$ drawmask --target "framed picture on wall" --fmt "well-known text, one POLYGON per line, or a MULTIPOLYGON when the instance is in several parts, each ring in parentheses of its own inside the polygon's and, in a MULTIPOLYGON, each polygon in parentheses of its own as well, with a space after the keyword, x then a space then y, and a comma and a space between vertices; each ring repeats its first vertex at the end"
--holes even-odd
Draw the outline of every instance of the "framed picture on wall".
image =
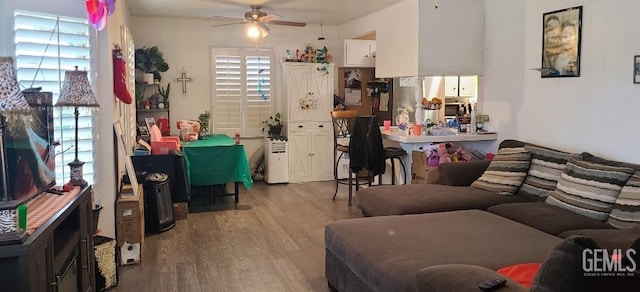
POLYGON ((576 77, 580 76, 581 25, 582 11, 582 6, 549 12, 543 14, 542 55, 542 64, 541 77, 576 77))
POLYGON ((640 55, 635 55, 634 58, 634 71, 633 79, 635 84, 640 84, 640 55))

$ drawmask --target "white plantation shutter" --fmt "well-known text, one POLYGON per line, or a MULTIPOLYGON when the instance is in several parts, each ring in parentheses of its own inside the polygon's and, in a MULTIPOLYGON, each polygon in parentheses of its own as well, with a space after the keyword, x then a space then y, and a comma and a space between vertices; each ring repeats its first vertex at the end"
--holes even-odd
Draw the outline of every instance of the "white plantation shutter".
POLYGON ((272 89, 273 54, 271 50, 241 49, 223 49, 215 48, 212 53, 212 74, 213 78, 212 93, 212 117, 216 133, 223 133, 233 136, 238 129, 243 137, 262 136, 263 121, 267 119, 272 113, 273 104, 271 99, 272 89))
MULTIPOLYGON (((74 70, 76 65, 81 70, 91 71, 91 54, 89 25, 86 19, 80 19, 22 11, 16 11, 14 15, 15 19, 15 35, 17 78, 22 88, 41 87, 43 91, 53 92, 53 103, 55 104, 59 96, 66 70, 74 70)), ((56 182, 60 184, 69 181, 69 168, 67 164, 74 160, 75 150, 75 122, 72 108, 53 108, 54 122, 54 139, 62 144, 56 148, 55 164, 56 168, 56 182), (59 153, 68 149, 65 153, 59 153)), ((83 169, 84 179, 90 184, 94 184, 93 122, 92 111, 85 108, 79 108, 80 114, 78 124, 78 159, 85 162, 83 169)), ((88 73, 90 80, 92 75, 88 73)))

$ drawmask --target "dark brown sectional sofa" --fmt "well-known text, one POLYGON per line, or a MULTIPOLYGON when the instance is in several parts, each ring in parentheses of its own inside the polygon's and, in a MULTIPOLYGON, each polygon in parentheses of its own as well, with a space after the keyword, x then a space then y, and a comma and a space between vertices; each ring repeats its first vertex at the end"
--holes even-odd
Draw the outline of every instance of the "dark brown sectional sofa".
MULTIPOLYGON (((439 184, 425 185, 382 186, 363 189, 357 193, 357 204, 366 217, 334 222, 327 225, 325 231, 326 265, 325 272, 330 289, 336 291, 479 291, 478 283, 499 276, 495 271, 499 268, 522 263, 540 263, 550 258, 550 254, 567 238, 580 242, 576 235, 588 235, 601 247, 610 249, 627 249, 636 241, 640 249, 640 228, 616 229, 606 223, 518 195, 507 196, 469 187, 485 170, 490 163, 485 161, 441 164, 439 184)), ((606 288, 610 291, 640 291, 640 275, 635 277, 613 278, 583 287, 578 284, 592 283, 578 277, 575 284, 568 284, 578 290, 606 288)), ((498 291, 529 291, 524 287, 508 279, 507 285, 498 291)), ((527 144, 519 141, 505 140, 499 147, 519 147, 527 144)), ((556 271, 559 265, 545 262, 541 270, 556 271)), ((542 284, 532 286, 532 291, 554 291, 542 284)), ((581 158, 596 160, 591 154, 583 153, 581 158)), ((640 165, 625 165, 640 171, 640 165)), ((550 277, 538 275, 542 282, 550 277)))

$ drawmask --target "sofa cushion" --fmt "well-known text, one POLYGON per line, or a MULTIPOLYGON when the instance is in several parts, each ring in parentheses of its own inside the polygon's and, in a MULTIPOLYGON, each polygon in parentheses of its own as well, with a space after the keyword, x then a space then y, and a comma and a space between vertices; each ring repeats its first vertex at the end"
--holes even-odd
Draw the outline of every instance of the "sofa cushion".
POLYGON ((519 284, 514 280, 499 274, 495 271, 487 268, 475 265, 455 264, 447 264, 429 267, 422 269, 416 273, 414 281, 414 291, 419 292, 440 292, 463 291, 480 291, 478 287, 480 283, 492 279, 499 278, 503 278, 507 280, 505 286, 499 288, 498 292, 528 292, 529 289, 519 284))
POLYGON ((374 291, 413 291, 413 280, 416 273, 423 268, 450 263, 477 265, 495 270, 501 267, 524 262, 541 262, 561 240, 556 237, 490 213, 477 210, 458 211, 411 215, 370 217, 337 221, 327 224, 325 230, 325 246, 328 253, 332 253, 344 263, 374 291))
MULTIPOLYGON (((532 284, 530 292, 571 291, 640 291, 640 274, 622 272, 619 276, 617 272, 604 268, 602 253, 598 255, 593 251, 601 248, 590 237, 575 235, 569 237, 556 247, 550 255, 542 264, 532 284), (595 265, 600 270, 592 270, 595 265), (585 250, 592 250, 586 254, 585 250), (599 260, 600 264, 594 263, 599 260)), ((629 260, 625 257, 621 266, 624 268, 631 267, 629 260)), ((638 262, 637 253, 633 261, 638 262)))
POLYGON ((441 163, 438 167, 438 171, 439 175, 438 180, 439 184, 455 186, 469 186, 485 172, 490 163, 488 160, 474 160, 460 163, 459 162, 441 163))
POLYGON ((626 167, 611 166, 597 163, 573 159, 567 162, 568 163, 557 185, 556 190, 551 193, 547 198, 545 202, 590 218, 602 221, 606 221, 615 201, 623 187, 633 172, 633 169, 626 167))
POLYGON ((606 223, 579 215, 570 211, 540 202, 530 202, 526 203, 517 203, 503 204, 490 207, 486 209, 490 212, 515 221, 519 222, 550 234, 557 235, 567 230, 586 229, 606 229, 611 227, 606 223))
POLYGON ((471 184, 472 187, 489 191, 504 195, 513 195, 518 189, 525 179, 530 163, 530 153, 522 146, 517 148, 502 148, 498 150, 498 154, 493 158, 488 167, 481 177, 471 184))
POLYGON ((640 171, 636 171, 630 178, 622 189, 615 202, 607 221, 609 224, 617 228, 631 228, 640 225, 640 171))
POLYGON ((560 233, 558 237, 565 238, 574 235, 583 235, 592 238, 598 245, 611 251, 615 249, 627 249, 632 245, 634 241, 640 239, 640 228, 634 228, 630 229, 625 229, 621 230, 615 229, 591 229, 571 230, 560 233))
POLYGON ((572 158, 577 158, 580 154, 574 154, 546 148, 533 146, 524 146, 531 154, 531 164, 524 182, 516 194, 525 196, 533 200, 540 201, 544 201, 551 191, 555 190, 557 182, 565 169, 567 161, 572 158))
POLYGON ((364 189, 360 189, 357 193, 357 204, 365 216, 377 216, 410 214, 427 213, 458 210, 475 209, 479 209, 484 210, 490 206, 506 203, 516 202, 531 201, 523 196, 504 196, 488 191, 473 188, 466 186, 450 186, 434 184, 413 184, 411 185, 379 186, 364 189))

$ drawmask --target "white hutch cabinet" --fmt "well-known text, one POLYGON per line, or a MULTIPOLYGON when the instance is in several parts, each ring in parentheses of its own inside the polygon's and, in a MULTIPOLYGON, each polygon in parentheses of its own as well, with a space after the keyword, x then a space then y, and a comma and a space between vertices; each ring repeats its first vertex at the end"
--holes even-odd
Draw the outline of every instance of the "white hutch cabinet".
POLYGON ((300 182, 333 180, 333 134, 330 111, 333 107, 333 96, 334 64, 285 62, 283 66, 283 92, 286 102, 284 118, 286 122, 289 142, 289 164, 290 182, 300 182))

